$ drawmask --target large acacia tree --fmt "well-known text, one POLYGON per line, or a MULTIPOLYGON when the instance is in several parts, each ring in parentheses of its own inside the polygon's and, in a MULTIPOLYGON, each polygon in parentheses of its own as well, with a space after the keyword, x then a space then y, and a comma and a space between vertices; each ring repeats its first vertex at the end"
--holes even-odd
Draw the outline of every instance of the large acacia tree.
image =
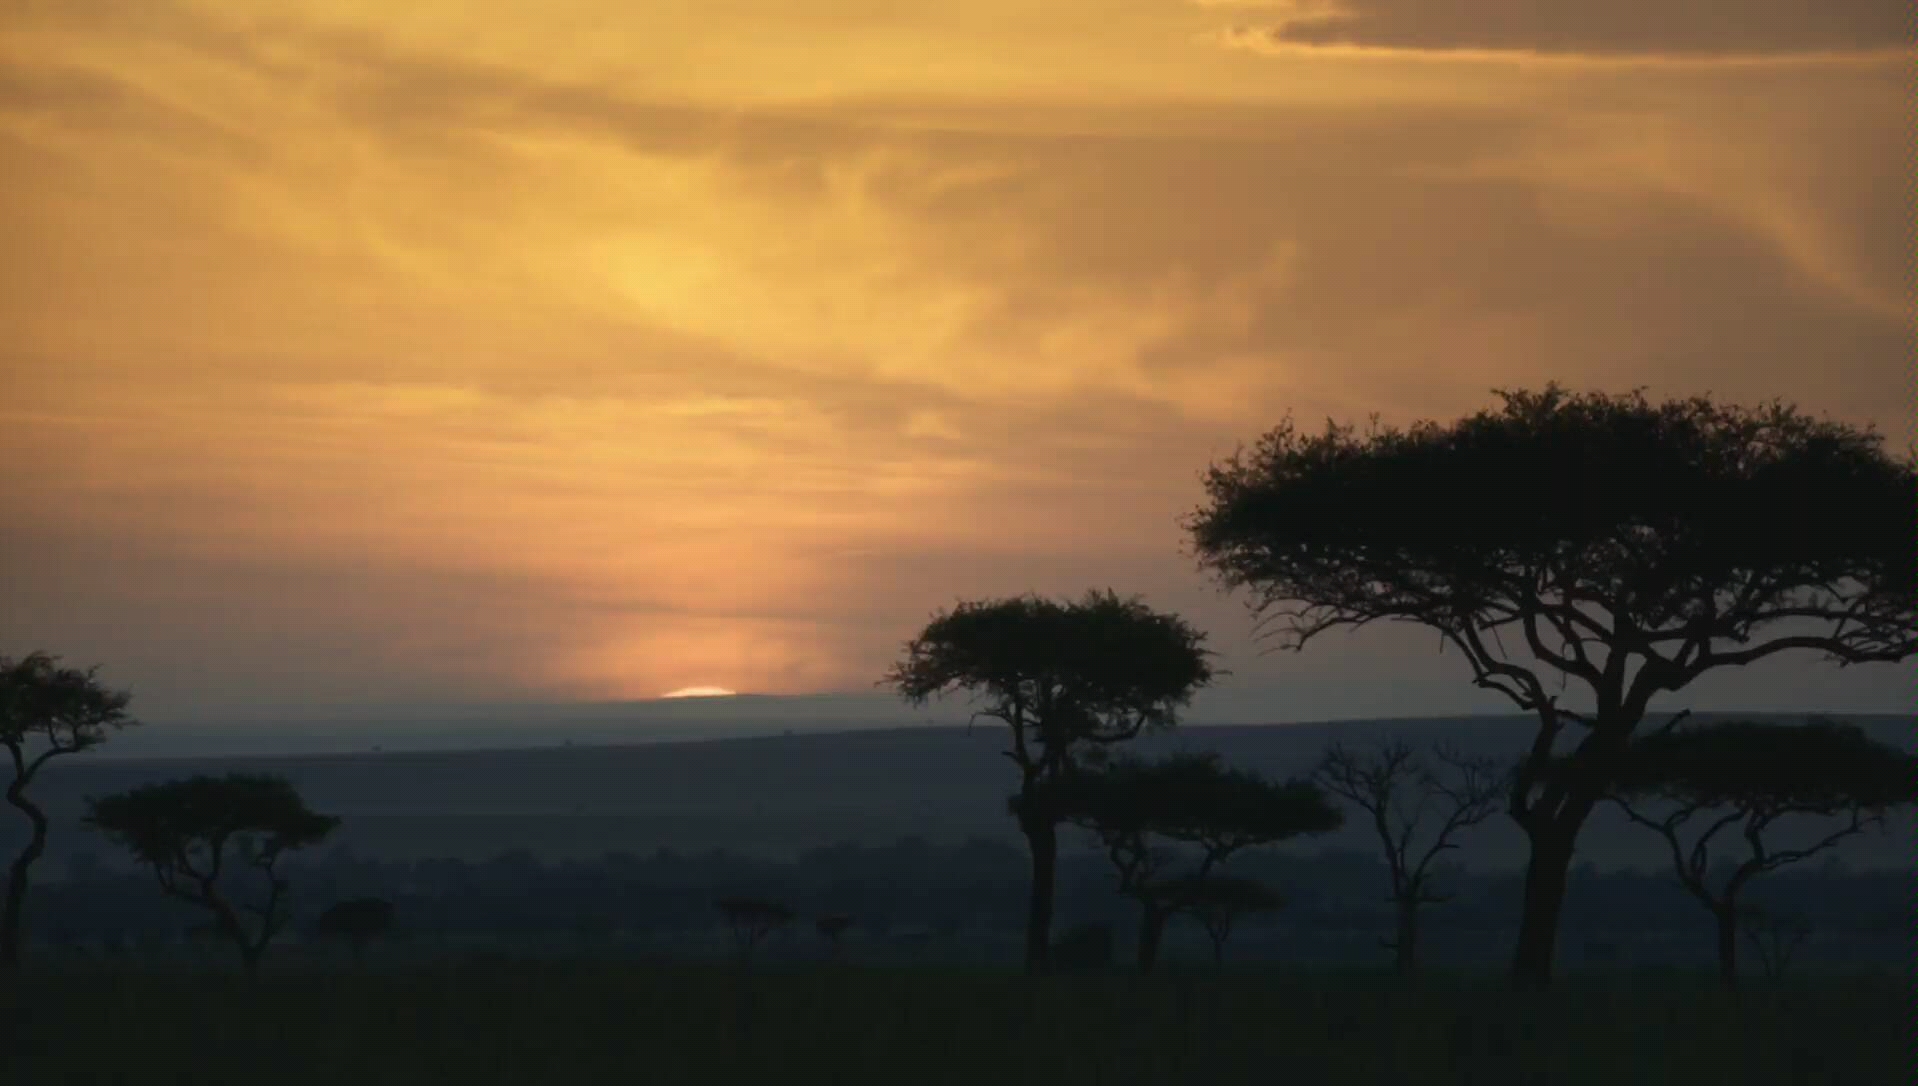
MULTIPOLYGON (((1139 600, 1097 590, 1071 602, 1028 596, 963 603, 935 615, 884 680, 915 705, 948 693, 963 692, 975 698, 976 715, 1000 720, 1010 728, 1011 747, 1004 753, 1019 770, 1021 796, 1030 799, 1086 759, 1098 760, 1113 745, 1176 724, 1178 712, 1215 675, 1203 635, 1178 616, 1154 611, 1139 600)), ((1025 961, 1029 970, 1043 971, 1048 961, 1059 821, 1042 803, 1022 802, 1014 808, 1032 856, 1025 961)))
POLYGON ((1856 727, 1825 720, 1793 725, 1732 721, 1684 729, 1667 729, 1636 739, 1625 752, 1605 758, 1608 795, 1633 821, 1656 832, 1666 843, 1678 883, 1714 916, 1721 978, 1728 986, 1737 982, 1737 936, 1741 921, 1751 921, 1754 911, 1741 906, 1740 895, 1760 876, 1819 854, 1874 825, 1881 825, 1888 809, 1918 801, 1918 756, 1871 739, 1856 727), (1787 848, 1765 838, 1783 822, 1814 820, 1822 824, 1802 843, 1787 848), (1715 870, 1711 845, 1726 831, 1743 840, 1742 856, 1722 871, 1715 870))
MULTIPOLYGON (((1242 850, 1338 829, 1343 815, 1320 788, 1306 780, 1277 781, 1224 765, 1215 753, 1180 753, 1152 761, 1120 756, 1106 766, 1069 772, 1036 795, 1053 818, 1093 832, 1115 866, 1119 891, 1142 904, 1137 953, 1141 971, 1154 968, 1167 922, 1179 913, 1194 911, 1189 895, 1173 892, 1177 887, 1211 878, 1218 867, 1242 850), (1174 849, 1196 854, 1196 860, 1180 871, 1174 849)), ((1013 797, 1015 816, 1029 799, 1013 797)))
POLYGON ((109 689, 98 680, 95 670, 60 667, 58 658, 40 651, 17 660, 0 657, 0 742, 10 757, 12 774, 5 791, 6 801, 28 819, 29 838, 10 865, 3 908, 0 912, 0 973, 17 969, 20 960, 25 896, 29 887, 31 868, 46 851, 50 819, 27 792, 41 770, 53 759, 87 750, 105 741, 110 731, 137 723, 126 714, 131 694, 109 689))
POLYGON ((1893 457, 1872 431, 1813 417, 1787 405, 1734 406, 1703 397, 1652 403, 1642 394, 1578 394, 1550 385, 1542 391, 1501 392, 1502 405, 1447 425, 1427 421, 1409 427, 1329 425, 1316 434, 1286 423, 1206 473, 1207 500, 1187 522, 1200 562, 1228 586, 1248 589, 1264 635, 1297 650, 1327 631, 1389 621, 1423 624, 1463 657, 1476 683, 1537 717, 1537 733, 1511 785, 1507 808, 1528 835, 1531 851, 1513 970, 1517 978, 1542 983, 1550 978, 1567 874, 1579 833, 1606 786, 1584 757, 1624 749, 1659 695, 1683 690, 1702 675, 1791 653, 1821 655, 1842 665, 1904 660, 1918 647, 1918 476, 1910 457, 1893 457), (1565 734, 1576 739, 1570 772, 1548 773, 1565 734))

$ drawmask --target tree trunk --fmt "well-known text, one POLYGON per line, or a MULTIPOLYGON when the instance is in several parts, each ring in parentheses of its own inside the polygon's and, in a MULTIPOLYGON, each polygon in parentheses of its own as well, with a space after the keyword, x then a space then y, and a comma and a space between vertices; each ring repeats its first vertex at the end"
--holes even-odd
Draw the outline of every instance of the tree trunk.
POLYGON ((1395 970, 1400 977, 1411 976, 1416 970, 1418 932, 1418 901, 1408 897, 1397 902, 1397 916, 1395 948, 1395 970))
POLYGON ((1737 911, 1734 903, 1726 902, 1713 909, 1717 927, 1717 945, 1720 979, 1728 987, 1735 987, 1738 982, 1737 959, 1737 911))
POLYGON ((1138 963, 1141 973, 1149 973, 1154 969, 1162 942, 1164 928, 1171 914, 1160 907, 1148 904, 1143 906, 1138 941, 1138 963))
POLYGON ((1045 973, 1049 965, 1050 932, 1054 903, 1054 889, 1057 845, 1055 824, 1045 819, 1031 819, 1022 827, 1027 837, 1031 855, 1031 878, 1026 938, 1026 968, 1029 973, 1045 973))
POLYGON ((1531 848, 1523 889, 1523 909, 1512 970, 1513 979, 1524 985, 1545 986, 1551 983, 1559 924, 1576 834, 1582 822, 1582 818, 1567 824, 1555 820, 1530 830, 1531 848))
POLYGON ((24 900, 29 886, 30 867, 44 854, 48 832, 48 821, 43 811, 26 797, 17 782, 7 790, 7 801, 26 815, 31 823, 31 837, 10 866, 3 912, 0 912, 0 973, 10 973, 19 968, 22 953, 24 900))

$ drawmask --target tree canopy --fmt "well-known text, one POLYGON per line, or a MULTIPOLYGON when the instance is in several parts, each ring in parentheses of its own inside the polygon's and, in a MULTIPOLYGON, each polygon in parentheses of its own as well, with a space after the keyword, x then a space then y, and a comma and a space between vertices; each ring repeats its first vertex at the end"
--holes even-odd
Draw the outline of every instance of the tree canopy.
POLYGON ((1230 586, 1249 588, 1271 634, 1295 649, 1326 630, 1391 619, 1434 626, 1471 661, 1479 682, 1531 709, 1551 702, 1546 683, 1499 648, 1494 631, 1512 629, 1539 662, 1583 683, 1605 700, 1641 710, 1659 690, 1677 690, 1711 668, 1747 664, 1790 650, 1820 651, 1844 663, 1902 660, 1918 649, 1918 571, 1911 559, 1918 533, 1918 475, 1910 458, 1894 459, 1877 433, 1810 416, 1786 404, 1740 407, 1700 397, 1653 404, 1642 394, 1571 393, 1554 385, 1538 392, 1500 391, 1502 405, 1447 425, 1427 421, 1405 428, 1330 424, 1315 435, 1286 422, 1205 475, 1208 502, 1187 520, 1201 563, 1230 586))
POLYGON ((338 826, 340 819, 312 812, 289 781, 277 776, 236 773, 218 777, 204 775, 138 787, 125 792, 89 800, 86 821, 152 869, 163 891, 211 912, 223 933, 234 942, 249 973, 254 970, 268 945, 289 919, 283 898, 288 886, 274 868, 285 853, 321 842, 338 826), (221 880, 232 871, 231 858, 259 874, 265 893, 260 903, 235 906, 221 880), (250 930, 242 914, 255 918, 250 930))
POLYGON ((1204 635, 1176 615, 1153 611, 1140 600, 1096 590, 1073 602, 1031 596, 967 602, 935 615, 885 680, 914 704, 961 690, 973 694, 980 714, 1011 725, 1015 749, 1008 754, 1024 768, 1064 768, 1077 744, 1105 745, 1125 741, 1145 731, 1172 726, 1192 695, 1215 677, 1204 635))
POLYGON ((19 660, 0 656, 0 743, 10 756, 12 776, 5 789, 5 800, 24 815, 30 827, 28 839, 9 866, 5 900, 0 907, 0 969, 11 970, 20 962, 24 903, 32 867, 45 852, 51 821, 27 793, 38 772, 52 759, 86 750, 104 742, 110 731, 138 723, 126 713, 132 695, 106 687, 97 679, 97 670, 60 667, 58 656, 36 651, 19 660))
POLYGON ((1450 423, 1340 425, 1313 434, 1286 422, 1205 474, 1206 502, 1186 520, 1200 564, 1228 587, 1248 589, 1262 635, 1297 650, 1324 632, 1384 621, 1423 624, 1464 657, 1478 686, 1501 694, 1540 719, 1530 750, 1512 779, 1506 805, 1532 844, 1514 972, 1530 982, 1547 981, 1576 836, 1602 794, 1602 778, 1584 771, 1553 772, 1557 741, 1567 721, 1590 728, 1578 745, 1589 754, 1615 750, 1627 741, 1659 694, 1680 691, 1705 673, 1795 652, 1819 654, 1842 665, 1903 661, 1918 644, 1918 462, 1890 455, 1878 433, 1809 415, 1784 402, 1740 407, 1701 396, 1655 403, 1642 394, 1573 393, 1552 384, 1540 391, 1500 391, 1501 405, 1450 423), (1559 689, 1573 681, 1584 688, 1581 706, 1562 703, 1559 689))

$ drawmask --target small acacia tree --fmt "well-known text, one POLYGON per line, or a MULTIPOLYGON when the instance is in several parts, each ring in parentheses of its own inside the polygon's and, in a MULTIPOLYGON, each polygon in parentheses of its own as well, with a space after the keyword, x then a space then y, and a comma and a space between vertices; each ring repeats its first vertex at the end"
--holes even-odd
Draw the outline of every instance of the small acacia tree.
POLYGON ((288 780, 268 775, 230 774, 222 777, 200 776, 139 787, 126 792, 88 800, 88 823, 128 850, 141 863, 152 869, 163 892, 210 912, 217 930, 236 947, 247 974, 256 974, 266 949, 291 918, 286 899, 289 886, 275 868, 286 853, 320 843, 339 825, 339 819, 312 812, 288 780), (237 870, 254 872, 261 887, 256 901, 241 903, 232 898, 226 878, 237 870))
MULTIPOLYGON (((1096 761, 1111 745, 1176 724, 1178 711, 1215 675, 1201 634, 1178 616, 1151 611, 1143 602, 1106 591, 1065 602, 1029 596, 961 604, 932 618, 885 680, 915 705, 951 692, 969 692, 979 707, 974 715, 998 719, 1010 728, 1012 748, 1004 752, 1020 773, 1020 795, 1030 797, 1090 755, 1096 761)), ((1025 961, 1029 970, 1044 971, 1049 953, 1057 850, 1057 820, 1043 804, 1023 803, 1014 808, 1032 856, 1025 961)))
POLYGON ((1781 403, 1746 409, 1699 398, 1652 404, 1642 395, 1574 394, 1550 385, 1541 392, 1503 392, 1503 405, 1445 426, 1427 421, 1408 428, 1331 426, 1314 435, 1283 423, 1253 448, 1212 467, 1204 480, 1208 501, 1187 521, 1200 562, 1230 587, 1248 587, 1264 633, 1297 650, 1325 631, 1393 620, 1427 626, 1464 657, 1478 686, 1497 692, 1539 720, 1533 743, 1513 780, 1506 807, 1531 842, 1513 974, 1526 982, 1549 981, 1567 878, 1578 833, 1605 792, 1603 776, 1581 769, 1549 775, 1565 727, 1583 728, 1578 757, 1623 750, 1658 695, 1682 690, 1708 672, 1754 664, 1785 653, 1815 653, 1844 664, 1901 661, 1918 651, 1917 474, 1912 458, 1893 459, 1875 432, 1812 417, 1781 403), (1559 688, 1575 681, 1582 690, 1577 708, 1561 703, 1559 688))
MULTIPOLYGON (((1150 762, 1122 756, 1103 767, 1078 769, 1049 784, 1036 795, 1056 819, 1090 830, 1098 839, 1117 869, 1119 891, 1141 902, 1137 963, 1143 972, 1154 968, 1166 924, 1186 906, 1182 897, 1154 892, 1173 878, 1171 847, 1198 851, 1198 861, 1188 877, 1204 880, 1236 853, 1300 836, 1327 833, 1339 827, 1343 816, 1317 786, 1307 781, 1271 781, 1253 772, 1225 767, 1213 753, 1181 753, 1150 762)), ((1012 799, 1016 815, 1022 797, 1012 799)))
POLYGON ((1267 887, 1253 880, 1229 876, 1193 874, 1175 878, 1141 890, 1141 896, 1153 900, 1173 914, 1188 913, 1200 922, 1212 944, 1215 965, 1223 963, 1224 947, 1239 919, 1244 916, 1277 911, 1283 904, 1282 899, 1267 887))
POLYGON ((1679 884, 1714 915, 1721 980, 1736 984, 1738 935, 1745 911, 1738 897, 1760 875, 1820 854, 1881 821, 1889 808, 1918 801, 1918 756, 1870 739, 1860 729, 1825 720, 1796 725, 1735 721, 1683 729, 1671 728, 1637 739, 1625 753, 1606 758, 1600 766, 1610 782, 1607 795, 1633 822, 1657 832, 1666 843, 1679 884), (1838 819, 1838 824, 1800 848, 1768 846, 1764 836, 1784 820, 1796 817, 1838 819), (1745 853, 1715 884, 1711 846, 1724 831, 1736 831, 1743 840, 1745 853))
POLYGON ((110 731, 137 723, 126 714, 131 694, 106 688, 98 681, 95 671, 59 667, 58 658, 40 651, 17 660, 0 656, 0 741, 10 756, 12 775, 5 792, 7 802, 25 816, 31 826, 28 840, 10 864, 3 908, 0 912, 0 973, 19 967, 23 934, 23 911, 32 867, 46 851, 50 819, 27 793, 39 772, 53 759, 87 750, 105 741, 110 731))
POLYGON ((715 907, 732 931, 743 961, 749 962, 759 945, 794 919, 795 913, 791 908, 781 903, 755 899, 731 898, 715 902, 715 907))
POLYGON ((1328 747, 1313 777, 1324 789, 1349 801, 1369 816, 1387 860, 1396 919, 1395 938, 1383 944, 1394 952, 1396 971, 1409 976, 1416 968, 1419 908, 1450 899, 1435 888, 1432 864, 1440 854, 1455 848, 1454 836, 1494 816, 1506 791, 1505 773, 1491 760, 1466 758, 1444 744, 1433 746, 1429 760, 1403 741, 1388 741, 1361 753, 1336 742, 1328 747))
POLYGON ((317 934, 323 938, 338 939, 348 947, 357 960, 371 943, 387 934, 393 925, 395 910, 393 903, 385 899, 369 897, 337 902, 320 914, 315 925, 317 934))

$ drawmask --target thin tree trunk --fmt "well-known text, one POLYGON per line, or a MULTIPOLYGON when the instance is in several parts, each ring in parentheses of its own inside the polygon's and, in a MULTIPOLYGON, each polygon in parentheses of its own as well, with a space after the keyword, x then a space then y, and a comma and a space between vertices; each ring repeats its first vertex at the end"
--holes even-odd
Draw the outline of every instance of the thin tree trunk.
POLYGON ((1164 928, 1171 914, 1160 907, 1148 904, 1143 907, 1138 943, 1138 963, 1141 973, 1149 973, 1154 969, 1162 942, 1164 928))
POLYGON ((1737 913, 1735 903, 1726 902, 1713 909, 1717 930, 1717 945, 1720 979, 1728 987, 1735 987, 1738 983, 1737 956, 1737 913))
POLYGON ((26 797, 16 781, 7 791, 7 802, 27 815, 31 825, 30 840, 17 855, 10 866, 3 912, 0 912, 0 972, 12 972, 20 966, 23 937, 23 914, 31 867, 45 852, 48 830, 48 820, 43 811, 26 797))
POLYGON ((1526 985, 1545 986, 1551 983, 1560 918, 1579 820, 1567 828, 1563 824, 1550 823, 1531 832, 1531 850, 1524 882, 1522 915, 1512 970, 1513 980, 1526 985))
POLYGON ((1029 973, 1045 973, 1049 966, 1050 932, 1054 903, 1054 887, 1057 849, 1056 825, 1045 819, 1030 819, 1023 827, 1028 840, 1031 856, 1031 878, 1026 938, 1026 968, 1029 973))
POLYGON ((1395 970, 1400 977, 1411 976, 1416 970, 1418 932, 1418 901, 1408 897, 1398 901, 1395 948, 1395 970))

